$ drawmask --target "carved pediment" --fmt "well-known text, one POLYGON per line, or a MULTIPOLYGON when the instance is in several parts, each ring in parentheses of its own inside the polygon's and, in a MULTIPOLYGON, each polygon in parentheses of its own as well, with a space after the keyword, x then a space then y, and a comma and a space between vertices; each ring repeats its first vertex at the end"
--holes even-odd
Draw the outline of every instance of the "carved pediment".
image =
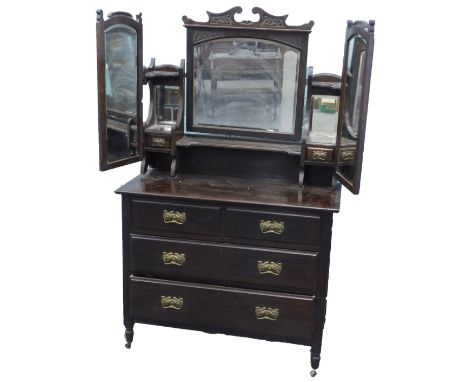
POLYGON ((285 23, 288 15, 276 16, 268 13, 259 7, 254 7, 251 13, 259 15, 259 21, 253 21, 245 20, 239 22, 235 20, 235 15, 242 13, 242 8, 238 6, 221 13, 215 13, 207 11, 208 17, 209 18, 207 22, 198 22, 191 19, 186 16, 182 16, 185 26, 208 26, 246 28, 278 29, 305 31, 309 32, 314 24, 314 22, 310 21, 305 24, 297 26, 290 26, 285 23))

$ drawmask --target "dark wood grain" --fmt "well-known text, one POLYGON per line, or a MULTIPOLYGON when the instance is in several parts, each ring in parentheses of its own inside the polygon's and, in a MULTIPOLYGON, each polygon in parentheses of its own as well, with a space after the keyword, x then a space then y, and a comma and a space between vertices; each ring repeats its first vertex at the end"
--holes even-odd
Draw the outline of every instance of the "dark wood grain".
POLYGON ((313 334, 313 339, 311 347, 311 365, 314 370, 318 368, 320 363, 323 332, 325 324, 327 302, 330 256, 333 219, 333 214, 328 214, 322 217, 321 223, 320 252, 318 260, 318 280, 316 294, 316 305, 314 321, 315 322, 313 334))
POLYGON ((198 282, 222 285, 252 288, 275 291, 309 294, 314 294, 317 277, 317 253, 311 253, 296 251, 275 250, 258 247, 253 247, 207 242, 191 241, 139 235, 131 235, 131 274, 183 281, 198 282), (260 273, 258 266, 258 262, 274 262, 282 265, 279 274, 269 273, 260 273), (168 264, 164 262, 163 253, 176 253, 184 259, 182 264, 168 264))
POLYGON ((163 203, 154 201, 138 199, 132 199, 132 215, 131 224, 133 229, 147 229, 155 232, 162 231, 208 235, 219 236, 221 233, 220 225, 221 221, 220 211, 220 207, 214 206, 196 206, 187 204, 175 203, 163 203), (181 214, 186 218, 183 223, 165 221, 164 216, 165 211, 181 214))
POLYGON ((341 77, 338 75, 330 73, 319 73, 312 76, 311 89, 311 95, 325 95, 340 96, 341 88, 342 84, 341 83, 341 77))
POLYGON ((274 179, 244 179, 240 178, 199 176, 188 174, 179 174, 175 179, 163 173, 152 172, 145 176, 139 175, 116 191, 120 194, 125 194, 190 200, 195 201, 205 200, 242 204, 258 204, 266 206, 282 207, 298 209, 335 212, 339 212, 341 190, 328 187, 300 187, 296 184, 287 181, 274 179))
POLYGON ((314 297, 303 295, 294 295, 243 289, 239 289, 200 284, 194 284, 139 277, 130 278, 131 308, 132 316, 138 321, 157 323, 161 325, 181 325, 196 329, 204 328, 216 332, 238 333, 242 335, 263 336, 280 341, 304 344, 309 344, 312 340, 314 305, 314 297), (279 317, 275 320, 257 319, 256 312, 257 307, 279 309, 279 317), (164 309, 161 304, 161 296, 175 297, 183 300, 183 305, 181 309, 164 309))
POLYGON ((305 245, 314 248, 318 247, 320 228, 320 216, 316 215, 296 215, 274 212, 268 212, 236 208, 227 208, 225 220, 225 236, 229 238, 241 238, 262 241, 267 245, 276 245, 283 246, 287 243, 293 243, 298 246, 305 245), (264 233, 259 226, 262 221, 276 222, 282 226, 284 230, 279 233, 273 231, 264 233))
POLYGON ((300 144, 282 143, 273 143, 261 141, 257 142, 252 141, 227 139, 192 136, 186 136, 177 141, 176 145, 180 147, 191 147, 195 146, 219 148, 229 149, 252 150, 257 152, 261 151, 272 152, 278 152, 293 155, 300 155, 300 144))
POLYGON ((129 257, 131 243, 130 242, 130 232, 131 210, 131 197, 122 196, 122 251, 123 255, 122 259, 123 293, 123 313, 125 330, 126 346, 129 349, 133 340, 133 331, 134 321, 131 315, 130 310, 129 280, 130 274, 130 255, 129 257))

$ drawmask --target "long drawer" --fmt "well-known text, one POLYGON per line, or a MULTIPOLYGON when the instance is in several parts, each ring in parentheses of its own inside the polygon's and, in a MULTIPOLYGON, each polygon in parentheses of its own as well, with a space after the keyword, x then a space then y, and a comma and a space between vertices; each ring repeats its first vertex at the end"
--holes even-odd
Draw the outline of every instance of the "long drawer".
POLYGON ((302 344, 310 344, 312 339, 313 321, 315 304, 313 296, 294 295, 275 293, 267 293, 253 290, 211 286, 204 284, 193 284, 132 276, 130 280, 130 314, 135 321, 156 324, 203 330, 283 341, 302 344))
POLYGON ((317 274, 317 254, 294 251, 275 250, 252 247, 169 239, 138 235, 131 235, 131 264, 130 269, 133 274, 149 276, 174 280, 213 283, 222 285, 246 287, 297 293, 314 294, 316 286, 317 274))

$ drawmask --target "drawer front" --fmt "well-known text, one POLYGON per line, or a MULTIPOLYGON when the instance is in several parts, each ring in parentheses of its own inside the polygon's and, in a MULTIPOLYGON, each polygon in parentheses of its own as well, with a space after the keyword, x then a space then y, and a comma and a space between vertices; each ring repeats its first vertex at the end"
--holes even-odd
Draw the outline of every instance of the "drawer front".
POLYGON ((333 162, 334 156, 334 149, 326 149, 324 148, 310 147, 311 146, 307 147, 307 154, 306 159, 310 161, 323 162, 333 162))
POLYGON ((132 318, 138 321, 162 324, 248 336, 296 343, 309 344, 312 339, 314 308, 314 297, 305 296, 267 293, 252 290, 217 287, 185 283, 169 282, 161 280, 132 277, 130 282, 131 314, 132 318))
POLYGON ((164 148, 169 149, 170 147, 171 140, 170 136, 160 135, 155 135, 147 133, 145 135, 146 146, 157 148, 164 148))
POLYGON ((279 247, 282 243, 289 244, 296 244, 314 247, 318 248, 319 244, 320 230, 320 216, 316 215, 301 215, 270 213, 261 211, 255 211, 243 209, 228 208, 226 213, 225 234, 227 237, 251 240, 263 242, 278 243, 279 247))
POLYGON ((135 230, 141 229, 146 231, 155 232, 161 231, 166 232, 197 234, 216 236, 221 235, 220 214, 220 208, 172 203, 162 203, 136 199, 132 201, 132 226, 135 230))
POLYGON ((132 235, 131 242, 131 272, 138 275, 143 275, 176 280, 203 282, 225 285, 291 292, 313 294, 316 287, 317 263, 317 257, 315 253, 303 253, 296 251, 284 251, 228 245, 224 245, 165 239, 136 235, 132 235))

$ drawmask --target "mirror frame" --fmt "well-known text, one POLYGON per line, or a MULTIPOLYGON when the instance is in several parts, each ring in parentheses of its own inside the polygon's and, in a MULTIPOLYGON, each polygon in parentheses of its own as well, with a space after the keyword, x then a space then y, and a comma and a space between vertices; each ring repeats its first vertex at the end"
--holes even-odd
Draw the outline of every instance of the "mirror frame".
POLYGON ((306 77, 306 68, 308 48, 308 37, 314 24, 313 20, 298 26, 290 26, 286 24, 287 15, 281 16, 273 16, 257 6, 252 9, 252 13, 259 15, 259 21, 243 21, 239 22, 235 20, 235 15, 242 13, 242 7, 235 7, 221 13, 207 12, 209 20, 205 22, 194 21, 186 16, 182 17, 187 31, 187 91, 186 116, 187 120, 186 135, 195 134, 209 134, 215 138, 237 139, 241 138, 246 139, 252 138, 275 142, 294 141, 299 144, 301 140, 304 110, 304 97, 306 77), (194 126, 193 121, 193 95, 194 89, 193 78, 193 57, 194 47, 200 44, 225 38, 245 38, 266 40, 283 44, 299 51, 299 66, 294 129, 291 134, 273 133, 255 129, 206 127, 194 126))
POLYGON ((104 20, 102 10, 96 10, 96 31, 97 53, 97 74, 98 96, 98 120, 99 142, 99 169, 103 171, 140 161, 143 157, 144 153, 143 140, 144 136, 143 121, 142 114, 143 72, 142 55, 143 57, 143 42, 142 13, 136 15, 136 20, 133 19, 132 15, 126 12, 113 12, 108 15, 108 19, 104 20), (105 30, 115 25, 125 25, 135 30, 137 38, 137 97, 136 101, 137 105, 137 154, 129 157, 108 163, 107 130, 107 120, 105 70, 105 30))
POLYGON ((335 162, 337 179, 354 194, 358 194, 360 190, 361 175, 364 147, 370 84, 372 67, 374 43, 374 30, 375 20, 367 21, 357 21, 353 22, 348 20, 345 43, 343 61, 343 65, 341 81, 340 104, 336 145, 336 149, 335 162), (349 43, 354 36, 361 36, 366 44, 366 56, 364 62, 361 99, 359 107, 359 115, 356 146, 354 158, 355 165, 354 172, 354 179, 350 179, 340 172, 340 165, 342 156, 341 145, 341 139, 343 131, 347 130, 345 118, 346 108, 348 103, 346 97, 348 78, 347 70, 349 43))

